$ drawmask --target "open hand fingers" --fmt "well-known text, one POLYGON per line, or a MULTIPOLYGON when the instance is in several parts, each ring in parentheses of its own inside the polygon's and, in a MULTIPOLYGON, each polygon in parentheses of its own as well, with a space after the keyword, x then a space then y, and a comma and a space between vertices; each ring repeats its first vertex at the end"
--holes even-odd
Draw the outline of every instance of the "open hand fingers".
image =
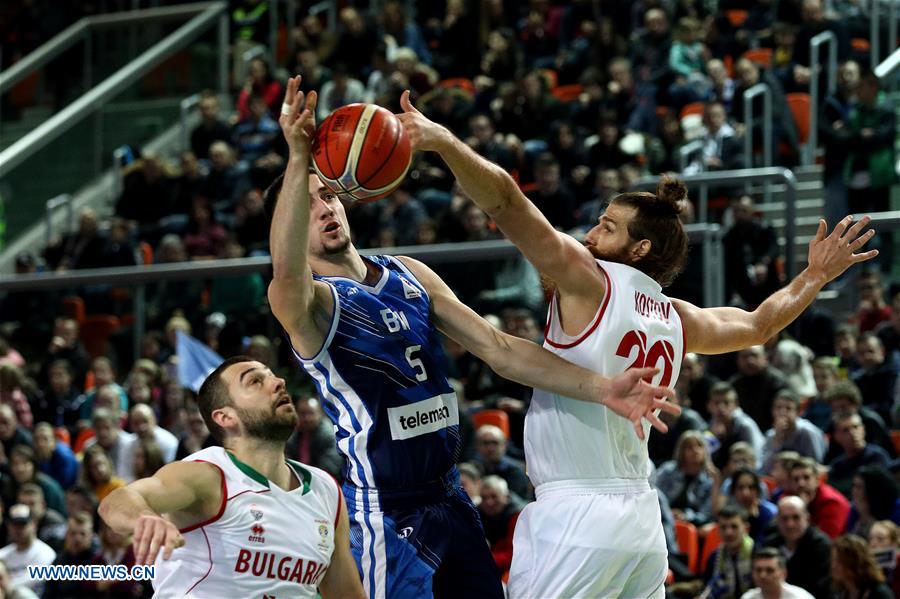
POLYGON ((645 437, 642 423, 640 419, 638 419, 637 422, 633 422, 633 426, 636 433, 639 439, 643 441, 645 437))
POLYGON ((164 527, 157 524, 154 527, 152 536, 149 547, 149 551, 145 557, 145 563, 150 564, 154 563, 160 548, 165 542, 166 531, 164 527))
POLYGON ((679 415, 682 411, 681 407, 676 404, 667 401, 663 398, 655 398, 653 401, 653 408, 654 410, 658 409, 669 413, 675 415, 679 415))
POLYGON ((400 102, 401 107, 405 113, 417 113, 419 112, 412 104, 410 100, 410 90, 404 90, 401 95, 400 102))
POLYGON ((641 368, 635 368, 627 370, 626 372, 631 378, 631 380, 635 380, 642 379, 649 380, 659 372, 659 368, 647 367, 641 368))
POLYGON ((181 547, 186 543, 180 533, 176 535, 169 535, 165 542, 164 548, 163 559, 168 561, 171 557, 174 549, 181 547))
POLYGON ((135 526, 133 544, 136 562, 138 564, 143 564, 143 558, 146 553, 149 546, 149 537, 146 533, 149 522, 143 518, 139 518, 135 526))
POLYGON ((860 233, 871 220, 871 219, 867 214, 848 228, 843 238, 846 242, 852 242, 858 237, 860 233))
POLYGON ((880 252, 876 249, 861 253, 862 254, 856 253, 852 255, 852 259, 853 263, 857 263, 866 261, 875 258, 880 252))
POLYGON ((858 250, 874 236, 875 232, 873 229, 868 229, 870 230, 866 231, 861 235, 852 240, 849 246, 852 252, 856 252, 858 250))
POLYGON ((834 237, 840 240, 843 238, 845 232, 850 225, 853 221, 853 215, 848 215, 836 224, 834 229, 829 237, 834 237))
POLYGON ((667 433, 669 429, 667 425, 654 413, 650 413, 645 415, 645 417, 651 425, 662 433, 667 433))
POLYGON ((820 219, 815 237, 816 241, 821 241, 826 238, 827 228, 827 224, 824 219, 820 219))

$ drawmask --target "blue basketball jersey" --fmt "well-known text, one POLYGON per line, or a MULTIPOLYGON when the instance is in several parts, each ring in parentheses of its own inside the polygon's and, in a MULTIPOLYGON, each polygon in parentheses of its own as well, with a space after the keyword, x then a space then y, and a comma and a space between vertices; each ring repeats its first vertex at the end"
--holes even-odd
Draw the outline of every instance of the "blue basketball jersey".
POLYGON ((400 260, 387 256, 365 257, 382 270, 381 278, 372 286, 341 277, 314 277, 329 284, 334 300, 334 314, 323 346, 315 356, 305 357, 293 353, 314 380, 325 412, 334 424, 338 449, 345 458, 345 482, 360 488, 392 490, 406 489, 438 480, 454 468, 459 452, 458 408, 456 396, 446 378, 445 359, 438 332, 430 320, 430 300, 423 286, 400 260))

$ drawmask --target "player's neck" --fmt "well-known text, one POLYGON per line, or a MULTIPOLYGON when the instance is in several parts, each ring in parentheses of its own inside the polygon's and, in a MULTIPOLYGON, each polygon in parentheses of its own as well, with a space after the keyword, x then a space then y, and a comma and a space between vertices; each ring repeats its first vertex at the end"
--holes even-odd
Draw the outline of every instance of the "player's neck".
POLYGON ((284 443, 274 443, 253 439, 233 439, 225 449, 229 452, 238 460, 251 468, 284 490, 290 490, 296 486, 295 481, 290 469, 287 465, 284 450, 284 443))
POLYGON ((351 244, 346 250, 340 253, 309 256, 309 263, 311 268, 318 276, 335 276, 348 278, 360 282, 365 280, 368 270, 367 263, 351 244))

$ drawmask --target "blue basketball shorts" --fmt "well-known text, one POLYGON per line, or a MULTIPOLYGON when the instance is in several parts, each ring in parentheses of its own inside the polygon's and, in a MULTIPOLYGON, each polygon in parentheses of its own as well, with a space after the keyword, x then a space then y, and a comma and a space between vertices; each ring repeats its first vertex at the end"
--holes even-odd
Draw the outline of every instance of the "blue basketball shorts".
POLYGON ((350 521, 350 546, 360 571, 367 596, 371 599, 456 598, 503 599, 504 595, 498 571, 486 541, 478 511, 463 490, 458 486, 436 498, 432 497, 413 502, 409 496, 400 501, 390 501, 380 492, 375 500, 373 491, 366 493, 345 485, 344 489, 350 521))

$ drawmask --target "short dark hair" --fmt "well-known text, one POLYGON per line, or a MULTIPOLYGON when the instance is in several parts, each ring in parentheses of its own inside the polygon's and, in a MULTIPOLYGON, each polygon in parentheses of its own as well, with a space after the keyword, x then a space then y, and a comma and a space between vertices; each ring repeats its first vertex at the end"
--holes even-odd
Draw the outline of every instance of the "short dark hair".
POLYGON ((715 395, 725 395, 736 402, 738 401, 737 393, 734 387, 731 383, 724 381, 714 383, 709 392, 709 400, 715 395))
POLYGON ((773 402, 779 399, 784 399, 789 401, 793 404, 795 408, 799 408, 801 402, 799 396, 792 390, 788 388, 784 388, 776 392, 773 402))
POLYGON ((858 407, 862 404, 862 396, 858 387, 853 383, 849 381, 839 381, 826 391, 823 398, 827 402, 831 402, 832 400, 841 398, 846 399, 858 407))
POLYGON ((627 192, 619 195, 612 199, 611 203, 629 206, 636 209, 636 216, 628 223, 628 233, 631 238, 639 241, 647 238, 651 243, 651 248, 647 255, 633 265, 665 287, 671 284, 684 267, 688 253, 688 238, 679 217, 682 210, 681 203, 687 200, 687 187, 680 180, 663 176, 659 182, 655 194, 647 192, 627 192))
POLYGON ((223 372, 232 365, 243 362, 252 362, 257 360, 249 356, 239 355, 227 359, 208 375, 199 389, 197 400, 201 414, 211 435, 220 443, 224 443, 225 435, 225 430, 215 423, 212 417, 212 412, 223 407, 233 405, 233 401, 228 391, 227 386, 222 377, 223 372))
POLYGON ((752 558, 753 562, 760 559, 776 559, 781 569, 786 569, 786 561, 784 556, 778 548, 770 547, 765 547, 754 551, 752 558))
POLYGON ((749 515, 746 509, 738 505, 731 503, 723 506, 718 512, 717 519, 725 519, 740 518, 745 524, 749 522, 749 515))

